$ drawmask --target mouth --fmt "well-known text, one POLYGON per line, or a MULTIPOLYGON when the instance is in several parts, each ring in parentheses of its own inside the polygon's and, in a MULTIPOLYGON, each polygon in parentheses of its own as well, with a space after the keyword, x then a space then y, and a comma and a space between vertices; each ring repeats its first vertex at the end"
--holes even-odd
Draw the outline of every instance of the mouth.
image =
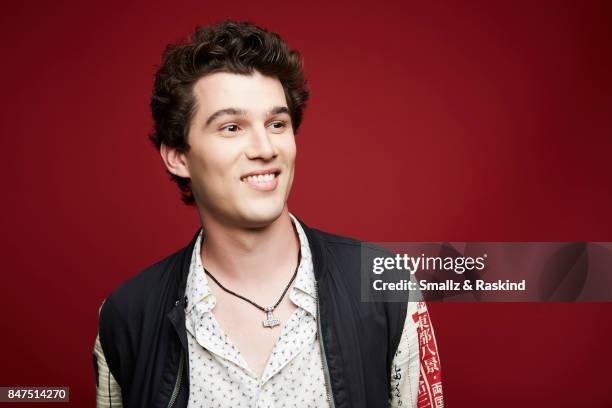
POLYGON ((251 172, 241 177, 240 180, 245 183, 250 187, 262 191, 270 191, 275 189, 278 183, 278 178, 281 173, 280 169, 275 168, 273 169, 263 170, 251 172))

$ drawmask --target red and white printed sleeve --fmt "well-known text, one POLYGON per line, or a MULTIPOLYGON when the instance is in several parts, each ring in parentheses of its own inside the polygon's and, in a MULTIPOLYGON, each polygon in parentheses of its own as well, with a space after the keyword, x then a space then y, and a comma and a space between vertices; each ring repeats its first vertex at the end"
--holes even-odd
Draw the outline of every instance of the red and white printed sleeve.
POLYGON ((425 302, 408 302, 408 309, 404 327, 398 348, 394 357, 391 372, 391 385, 389 407, 435 408, 443 408, 442 376, 439 353, 433 328, 425 302))

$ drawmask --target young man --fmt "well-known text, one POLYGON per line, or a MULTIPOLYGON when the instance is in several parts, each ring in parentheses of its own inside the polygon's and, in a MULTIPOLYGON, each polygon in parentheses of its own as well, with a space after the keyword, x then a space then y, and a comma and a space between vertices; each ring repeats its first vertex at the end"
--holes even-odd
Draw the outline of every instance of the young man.
MULTIPOLYGON (((156 75, 151 105, 156 131, 150 136, 171 176, 182 192, 184 203, 197 206, 202 227, 186 247, 146 269, 114 290, 102 305, 94 353, 98 406, 151 407, 355 407, 416 406, 419 393, 419 330, 423 329, 424 304, 410 303, 369 303, 360 301, 360 242, 309 228, 288 211, 287 200, 293 180, 296 154, 295 137, 308 95, 299 52, 289 49, 279 36, 248 23, 225 22, 212 27, 197 29, 188 43, 168 47, 156 75)), ((432 370, 441 386, 438 360, 432 370)), ((430 330, 420 336, 432 340, 430 330)), ((421 376, 423 390, 428 378, 421 376)))

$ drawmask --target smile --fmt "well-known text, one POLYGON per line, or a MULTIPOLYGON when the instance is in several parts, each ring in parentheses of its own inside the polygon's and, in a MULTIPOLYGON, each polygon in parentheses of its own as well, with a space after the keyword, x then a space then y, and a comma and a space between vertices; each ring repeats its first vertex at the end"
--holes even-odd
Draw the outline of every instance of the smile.
POLYGON ((262 191, 269 191, 273 190, 277 187, 278 181, 278 177, 280 174, 280 169, 272 169, 270 170, 258 171, 250 173, 246 175, 241 177, 241 181, 245 183, 250 187, 262 191))

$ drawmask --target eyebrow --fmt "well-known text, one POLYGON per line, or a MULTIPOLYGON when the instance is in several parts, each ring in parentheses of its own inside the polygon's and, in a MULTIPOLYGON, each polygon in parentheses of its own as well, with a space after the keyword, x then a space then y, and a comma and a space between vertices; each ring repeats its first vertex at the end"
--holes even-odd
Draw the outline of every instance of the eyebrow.
MULTIPOLYGON (((220 117, 226 115, 245 115, 246 111, 236 108, 226 108, 217 111, 210 115, 206 121, 205 126, 207 126, 215 120, 220 117)), ((270 116, 278 114, 285 113, 289 114, 289 109, 285 106, 275 106, 267 112, 267 116, 270 116)))

